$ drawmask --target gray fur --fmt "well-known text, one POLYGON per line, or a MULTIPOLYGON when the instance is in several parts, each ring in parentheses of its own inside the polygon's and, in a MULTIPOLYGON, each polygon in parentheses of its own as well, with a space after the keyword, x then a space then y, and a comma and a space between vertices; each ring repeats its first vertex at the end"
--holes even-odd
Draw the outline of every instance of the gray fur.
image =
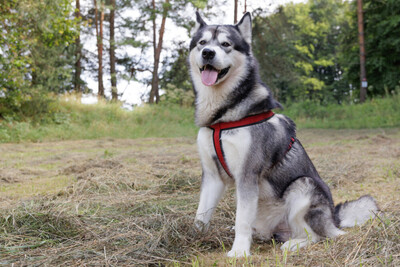
POLYGON ((193 84, 196 95, 196 123, 201 127, 198 138, 199 152, 202 160, 203 174, 200 202, 196 217, 196 227, 203 231, 207 229, 212 213, 227 185, 236 183, 237 207, 234 245, 227 256, 240 256, 249 255, 252 234, 263 239, 271 239, 274 235, 286 243, 281 248, 293 250, 326 237, 334 237, 344 233, 339 227, 347 227, 363 223, 379 209, 372 197, 364 196, 357 200, 339 205, 335 208, 330 190, 326 183, 322 180, 296 135, 295 123, 284 115, 276 114, 270 119, 254 125, 221 131, 221 142, 225 155, 225 160, 233 176, 229 177, 220 164, 212 143, 212 130, 207 127, 218 122, 236 121, 250 115, 261 113, 282 106, 273 97, 272 93, 266 85, 261 82, 258 71, 258 65, 251 52, 251 32, 244 32, 245 28, 250 31, 251 17, 247 13, 237 25, 207 25, 197 13, 198 29, 191 42, 189 60, 193 84), (206 63, 218 69, 229 69, 225 77, 212 86, 204 86, 199 78, 202 68, 206 63), (216 57, 210 60, 200 56, 204 49, 215 49, 216 57), (231 43, 231 47, 223 47, 220 40, 223 36, 231 43), (289 150, 289 145, 291 138, 296 139, 289 150), (213 184, 219 187, 214 189, 213 184))
POLYGON ((356 200, 351 201, 340 204, 336 206, 335 212, 339 222, 340 222, 340 227, 352 227, 356 225, 362 225, 368 220, 375 217, 376 212, 380 210, 378 207, 375 200, 369 195, 365 195, 356 200))

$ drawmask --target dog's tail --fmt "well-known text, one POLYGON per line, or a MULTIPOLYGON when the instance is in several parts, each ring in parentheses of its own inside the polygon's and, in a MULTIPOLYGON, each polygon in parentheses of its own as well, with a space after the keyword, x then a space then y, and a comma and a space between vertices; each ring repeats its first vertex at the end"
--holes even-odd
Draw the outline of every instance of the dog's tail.
POLYGON ((339 226, 342 228, 348 227, 352 227, 356 225, 361 225, 370 219, 374 218, 379 209, 374 198, 368 195, 365 195, 356 200, 338 204, 335 208, 335 216, 338 220, 340 222, 339 226))

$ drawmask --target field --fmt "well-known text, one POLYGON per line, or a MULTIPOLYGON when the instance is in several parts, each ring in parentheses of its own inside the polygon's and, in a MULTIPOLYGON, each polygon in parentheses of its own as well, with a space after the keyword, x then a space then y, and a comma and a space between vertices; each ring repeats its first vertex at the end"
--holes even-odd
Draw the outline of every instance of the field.
POLYGON ((230 190, 219 205, 208 234, 200 234, 193 229, 193 222, 198 200, 201 176, 201 170, 194 137, 176 138, 101 139, 68 141, 46 141, 42 143, 5 143, 0 145, 0 265, 32 266, 41 265, 63 266, 100 265, 121 266, 125 265, 226 266, 357 266, 400 266, 400 132, 398 128, 365 130, 320 130, 304 129, 299 131, 298 135, 324 180, 330 185, 336 203, 353 199, 368 193, 375 197, 382 211, 377 217, 361 227, 346 229, 347 234, 334 240, 326 240, 292 253, 283 253, 275 243, 255 240, 252 247, 252 256, 245 259, 229 259, 224 256, 232 244, 235 207, 234 190, 230 190))

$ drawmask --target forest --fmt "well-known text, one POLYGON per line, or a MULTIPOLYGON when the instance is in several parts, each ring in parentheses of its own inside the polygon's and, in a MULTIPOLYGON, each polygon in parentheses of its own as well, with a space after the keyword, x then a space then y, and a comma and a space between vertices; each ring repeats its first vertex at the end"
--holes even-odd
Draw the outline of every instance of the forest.
MULTIPOLYGON (((177 38, 166 45, 164 33, 168 27, 179 34, 189 36, 194 24, 194 10, 200 10, 210 22, 217 17, 227 2, 199 0, 131 1, 124 0, 12 0, 3 2, 0 6, 0 117, 26 118, 50 111, 53 98, 66 93, 84 94, 93 92, 108 101, 121 101, 124 91, 137 90, 137 83, 146 89, 141 98, 143 102, 154 103, 169 102, 193 106, 193 93, 187 67, 188 39, 177 38), (89 79, 96 80, 97 89, 87 83, 89 79), (117 89, 120 83, 128 84, 125 89, 117 89)), ((327 0, 310 1, 304 2, 288 3, 268 12, 262 8, 252 9, 253 25, 253 52, 258 60, 263 81, 269 86, 280 101, 288 105, 295 102, 311 102, 321 104, 352 104, 360 101, 360 52, 357 25, 357 1, 327 0)), ((367 99, 390 97, 400 92, 400 2, 395 0, 363 0, 365 50, 366 54, 367 99)))

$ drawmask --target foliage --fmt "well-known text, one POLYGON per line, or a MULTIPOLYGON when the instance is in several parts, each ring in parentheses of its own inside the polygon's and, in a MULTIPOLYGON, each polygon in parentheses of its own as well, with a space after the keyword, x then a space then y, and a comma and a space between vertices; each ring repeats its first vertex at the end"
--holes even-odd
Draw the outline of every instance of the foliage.
POLYGON ((193 91, 192 84, 189 78, 189 68, 187 60, 188 56, 188 51, 186 47, 184 47, 182 42, 178 44, 178 47, 169 60, 174 63, 169 65, 166 61, 163 65, 164 69, 162 70, 163 78, 160 83, 162 89, 168 90, 168 85, 172 85, 176 88, 179 88, 184 91, 193 91))
POLYGON ((293 45, 295 38, 295 33, 290 26, 287 15, 285 14, 284 7, 280 7, 275 13, 265 17, 261 15, 262 10, 256 10, 253 14, 253 52, 260 64, 260 74, 263 81, 267 83, 274 93, 275 97, 284 103, 289 99, 294 97, 290 91, 300 83, 300 76, 295 70, 294 62, 298 56, 295 48, 293 45))
MULTIPOLYGON (((350 4, 339 0, 318 0, 305 3, 289 4, 279 7, 276 11, 268 16, 260 9, 253 11, 253 52, 260 64, 260 72, 262 80, 271 88, 277 98, 282 102, 311 100, 322 103, 341 102, 349 98, 352 89, 344 74, 345 70, 341 56, 343 51, 341 43, 350 24, 350 4)), ((190 83, 189 77, 181 74, 186 71, 187 65, 185 61, 186 54, 179 49, 172 56, 172 64, 164 68, 162 87, 167 88, 166 84, 171 83, 175 86, 186 89, 190 83)))
MULTIPOLYGON (((367 79, 369 85, 368 90, 368 94, 371 98, 377 95, 386 95, 399 86, 400 78, 400 2, 395 0, 384 0, 380 1, 368 0, 364 0, 364 25, 367 79)), ((356 1, 354 1, 351 7, 349 22, 349 26, 343 37, 343 53, 342 57, 343 65, 347 66, 346 70, 346 75, 351 83, 357 87, 359 83, 359 54, 357 28, 357 24, 356 1)))
POLYGON ((76 21, 69 17, 72 11, 71 0, 24 0, 20 1, 10 0, 0 5, 0 66, 2 70, 0 74, 0 116, 21 112, 22 104, 41 97, 46 98, 47 92, 63 92, 70 89, 72 57, 68 53, 68 46, 74 42, 76 21))
MULTIPOLYGON (((194 26, 193 18, 195 9, 202 8, 207 8, 207 0, 181 0, 161 1, 155 1, 155 10, 151 7, 151 2, 145 1, 131 1, 121 0, 120 7, 133 9, 139 12, 141 16, 135 17, 124 17, 122 26, 124 30, 130 32, 133 38, 128 35, 120 41, 120 45, 128 48, 134 48, 139 52, 132 57, 126 53, 118 58, 118 63, 124 67, 127 74, 124 78, 134 79, 146 84, 151 84, 151 77, 147 73, 153 73, 155 67, 152 59, 154 54, 153 41, 153 19, 155 18, 157 22, 163 15, 164 6, 168 8, 166 10, 167 19, 172 21, 177 28, 184 29, 189 33, 190 29, 194 26)), ((170 58, 168 58, 163 63, 164 70, 159 75, 160 82, 163 82, 162 90, 166 88, 163 75, 165 69, 170 58)), ((160 34, 159 25, 156 25, 156 35, 158 40, 160 34)), ((165 44, 161 44, 163 53, 168 49, 165 44)), ((181 46, 178 41, 177 47, 177 51, 181 46)), ((183 77, 187 76, 186 72, 183 77)), ((173 58, 178 58, 174 56, 173 58)))
POLYGON ((167 86, 165 92, 166 93, 161 96, 161 100, 166 104, 177 104, 181 106, 188 107, 190 107, 194 105, 194 92, 191 90, 185 90, 172 84, 167 84, 167 86))
MULTIPOLYGON (((262 16, 260 11, 254 12, 254 52, 260 62, 262 77, 282 102, 308 99, 325 104, 335 102, 340 104, 344 101, 357 102, 359 95, 359 54, 356 1, 350 2, 338 0, 318 0, 305 3, 289 4, 281 7, 274 13, 268 16, 262 16)), ((367 76, 370 85, 368 94, 371 96, 392 94, 399 85, 400 60, 399 56, 400 28, 400 5, 397 0, 373 1, 366 0, 364 4, 365 35, 367 55, 367 76)))
POLYGON ((340 103, 348 87, 342 78, 343 69, 339 63, 338 50, 341 46, 339 37, 342 33, 342 30, 347 23, 345 13, 348 4, 339 0, 318 0, 305 3, 293 4, 293 3, 280 7, 276 12, 269 16, 262 16, 261 10, 254 12, 254 53, 260 62, 261 75, 264 80, 272 89, 280 100, 284 102, 292 100, 315 100, 321 102, 330 102, 335 99, 340 103), (341 93, 337 94, 340 89, 341 93))

